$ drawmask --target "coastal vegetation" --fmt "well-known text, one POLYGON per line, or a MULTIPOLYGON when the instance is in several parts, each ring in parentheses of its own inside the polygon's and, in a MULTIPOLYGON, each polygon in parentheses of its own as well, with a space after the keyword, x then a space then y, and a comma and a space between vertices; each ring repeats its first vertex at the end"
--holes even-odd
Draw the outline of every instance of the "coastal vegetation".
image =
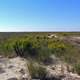
MULTIPOLYGON (((0 36, 1 36, 0 39, 0 55, 11 58, 14 57, 19 56, 27 59, 31 59, 36 62, 38 63, 42 63, 44 64, 51 55, 55 55, 57 57, 61 60, 68 63, 68 64, 72 64, 70 65, 74 66, 74 70, 79 74, 80 74, 80 49, 79 51, 80 47, 78 47, 74 45, 73 44, 68 42, 67 40, 61 39, 61 37, 75 36, 77 35, 78 37, 80 33, 50 33, 44 32, 46 33, 1 33, 0 36), (57 35, 57 37, 53 36, 52 38, 47 37, 50 35, 53 34, 57 35)), ((32 74, 33 76, 34 72, 39 72, 39 70, 40 70, 44 72, 43 69, 44 68, 39 67, 39 68, 37 71, 31 63, 29 67, 32 74), (33 72, 32 70, 33 68, 33 72), (31 66, 33 67, 30 67, 31 66)), ((40 72, 39 74, 41 75, 42 73, 40 72)))

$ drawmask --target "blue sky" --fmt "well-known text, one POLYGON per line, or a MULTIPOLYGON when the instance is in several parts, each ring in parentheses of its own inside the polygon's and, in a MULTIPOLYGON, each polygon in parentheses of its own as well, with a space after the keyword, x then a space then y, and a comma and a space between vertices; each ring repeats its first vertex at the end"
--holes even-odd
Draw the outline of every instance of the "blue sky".
POLYGON ((80 0, 0 0, 0 31, 80 31, 80 0))

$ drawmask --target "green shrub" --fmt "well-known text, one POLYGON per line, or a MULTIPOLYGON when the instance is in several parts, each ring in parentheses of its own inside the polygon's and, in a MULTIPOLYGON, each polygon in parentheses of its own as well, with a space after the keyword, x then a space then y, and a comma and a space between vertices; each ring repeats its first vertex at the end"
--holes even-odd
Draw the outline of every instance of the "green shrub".
POLYGON ((31 62, 28 64, 28 68, 32 78, 36 79, 37 78, 41 80, 45 78, 46 74, 46 69, 42 67, 39 67, 41 66, 34 64, 36 63, 31 62))
POLYGON ((38 57, 37 55, 38 60, 44 62, 48 57, 49 59, 49 57, 51 54, 51 52, 47 46, 41 46, 38 51, 38 57))
POLYGON ((32 43, 25 41, 16 41, 13 47, 15 52, 16 52, 17 55, 22 57, 26 57, 30 55, 30 56, 34 56, 36 52, 35 51, 35 50, 32 45, 32 43))
POLYGON ((74 69, 80 76, 80 64, 75 64, 74 69))

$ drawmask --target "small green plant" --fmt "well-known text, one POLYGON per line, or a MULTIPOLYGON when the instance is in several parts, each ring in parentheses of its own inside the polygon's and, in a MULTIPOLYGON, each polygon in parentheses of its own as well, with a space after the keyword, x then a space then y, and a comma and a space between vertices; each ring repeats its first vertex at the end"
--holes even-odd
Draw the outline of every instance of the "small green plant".
POLYGON ((41 79, 39 80, 45 79, 46 73, 46 69, 40 66, 35 64, 36 63, 31 62, 28 64, 28 68, 32 78, 37 79, 35 78, 41 79))
POLYGON ((80 64, 75 64, 74 69, 80 76, 80 64))

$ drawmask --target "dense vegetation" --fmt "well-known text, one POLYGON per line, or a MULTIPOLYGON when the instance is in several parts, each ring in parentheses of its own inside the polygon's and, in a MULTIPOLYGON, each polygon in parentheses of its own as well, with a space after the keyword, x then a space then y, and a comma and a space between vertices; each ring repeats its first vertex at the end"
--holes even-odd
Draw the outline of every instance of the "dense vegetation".
MULTIPOLYGON (((40 62, 45 62, 45 59, 46 61, 49 57, 49 56, 53 54, 62 60, 68 62, 68 63, 73 65, 75 68, 75 69, 79 74, 80 72, 80 59, 79 61, 80 57, 80 51, 78 47, 71 45, 73 44, 68 43, 65 41, 60 39, 59 37, 64 36, 74 35, 75 34, 73 33, 55 33, 57 36, 58 34, 58 38, 52 37, 53 38, 48 38, 48 35, 51 34, 55 34, 54 33, 6 33, 8 34, 4 33, 1 33, 0 36, 1 34, 0 43, 0 55, 2 55, 8 57, 12 57, 19 56, 27 58, 32 58, 32 59, 37 61, 40 62), (75 66, 76 64, 79 66, 75 66)), ((77 35, 79 35, 80 33, 74 33, 77 35)))

